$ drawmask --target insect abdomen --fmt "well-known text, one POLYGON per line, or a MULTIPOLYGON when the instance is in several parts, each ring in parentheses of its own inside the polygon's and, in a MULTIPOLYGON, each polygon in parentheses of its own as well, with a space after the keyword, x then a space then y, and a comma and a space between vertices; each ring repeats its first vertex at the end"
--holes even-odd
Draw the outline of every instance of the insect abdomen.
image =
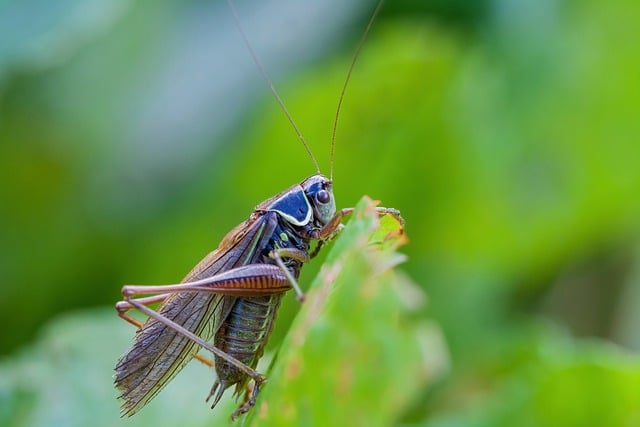
MULTIPOLYGON (((239 297, 215 336, 215 346, 229 355, 237 359, 248 366, 254 368, 262 355, 272 329, 283 293, 259 297, 239 297)), ((223 359, 216 356, 215 365, 218 378, 215 388, 220 385, 220 393, 232 385, 237 384, 235 393, 239 393, 248 379, 247 375, 223 359)))

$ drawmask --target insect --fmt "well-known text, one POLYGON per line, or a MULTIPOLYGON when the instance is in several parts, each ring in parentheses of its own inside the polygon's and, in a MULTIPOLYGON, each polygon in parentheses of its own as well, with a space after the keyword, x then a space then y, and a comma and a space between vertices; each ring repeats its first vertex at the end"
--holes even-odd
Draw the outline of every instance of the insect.
MULTIPOLYGON (((285 292, 293 288, 301 302, 304 295, 297 282, 302 265, 317 255, 322 246, 340 231, 343 217, 352 212, 352 208, 336 210, 331 180, 319 172, 318 164, 259 62, 241 26, 232 2, 227 1, 250 53, 277 100, 315 164, 317 173, 259 204, 248 219, 237 226, 227 234, 217 248, 196 265, 180 284, 151 286, 126 285, 122 288, 123 300, 115 304, 119 316, 138 327, 132 348, 118 360, 115 370, 115 383, 121 394, 123 415, 132 415, 145 405, 194 357, 215 369, 217 377, 207 398, 214 408, 227 389, 235 386, 234 396, 244 393, 242 401, 232 417, 245 413, 255 404, 258 392, 267 379, 255 370, 271 332, 280 302, 285 292), (130 309, 137 309, 149 317, 143 324, 128 314, 130 309), (213 353, 213 361, 199 354, 201 347, 213 353), (161 303, 155 311, 149 305, 161 303)), ((371 25, 382 4, 380 0, 357 48, 340 95, 331 146, 331 159, 334 151, 335 132, 342 99, 359 51, 371 25)), ((392 214, 404 225, 400 212, 391 208, 378 208, 379 215, 392 214)), ((334 164, 331 160, 331 178, 334 164)))

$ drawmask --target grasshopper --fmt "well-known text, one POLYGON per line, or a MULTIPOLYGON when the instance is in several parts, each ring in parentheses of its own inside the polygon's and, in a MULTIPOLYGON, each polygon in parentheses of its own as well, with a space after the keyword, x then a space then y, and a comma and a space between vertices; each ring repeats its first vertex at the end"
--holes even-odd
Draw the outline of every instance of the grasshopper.
MULTIPOLYGON (((297 281, 302 265, 317 255, 322 246, 341 230, 343 218, 352 212, 353 208, 337 210, 332 189, 332 180, 319 172, 318 164, 273 86, 246 37, 232 2, 228 0, 235 21, 254 61, 316 166, 317 173, 259 204, 247 220, 238 225, 225 236, 219 246, 196 265, 180 284, 151 286, 126 285, 122 289, 123 300, 115 304, 119 316, 138 327, 132 348, 118 360, 115 370, 115 383, 121 394, 123 415, 132 415, 145 405, 194 357, 215 368, 217 377, 207 398, 215 406, 229 387, 235 386, 234 396, 244 393, 242 402, 231 418, 247 412, 255 403, 258 392, 267 379, 255 370, 269 337, 282 297, 292 288, 301 302, 305 297, 297 281), (128 314, 130 309, 137 309, 149 317, 143 324, 128 314), (202 347, 213 354, 213 361, 199 354, 202 347), (149 306, 160 302, 156 310, 149 306)), ((333 157, 336 125, 343 96, 358 54, 371 25, 382 4, 380 0, 360 41, 341 91, 331 145, 331 177, 333 173, 333 157)), ((391 214, 404 224, 399 211, 389 208, 378 208, 379 215, 391 214)))

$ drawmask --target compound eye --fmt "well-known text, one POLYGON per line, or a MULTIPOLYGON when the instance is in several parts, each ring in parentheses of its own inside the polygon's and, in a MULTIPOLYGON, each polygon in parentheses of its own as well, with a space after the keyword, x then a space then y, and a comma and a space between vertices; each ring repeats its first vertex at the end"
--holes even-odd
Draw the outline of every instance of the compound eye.
POLYGON ((319 190, 316 195, 316 199, 322 204, 325 204, 329 202, 330 200, 330 196, 328 191, 324 190, 319 190))

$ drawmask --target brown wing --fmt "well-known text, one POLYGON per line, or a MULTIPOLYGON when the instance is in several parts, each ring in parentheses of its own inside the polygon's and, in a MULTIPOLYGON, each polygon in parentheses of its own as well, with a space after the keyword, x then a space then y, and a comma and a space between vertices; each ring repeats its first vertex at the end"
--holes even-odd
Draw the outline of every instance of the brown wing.
MULTIPOLYGON (((115 369, 115 382, 123 400, 121 411, 123 415, 132 415, 152 399, 193 357, 201 349, 198 345, 174 330, 153 319, 149 319, 136 333, 133 347, 119 359, 115 369)), ((259 249, 264 246, 274 231, 277 221, 276 216, 268 213, 264 215, 254 215, 247 221, 236 227, 224 238, 219 247, 202 260, 184 279, 182 283, 209 277, 232 268, 257 262, 259 255, 259 249)), ((208 293, 188 292, 179 292, 170 295, 158 309, 159 313, 188 329, 209 342, 235 302, 235 297, 225 296, 208 293)))

